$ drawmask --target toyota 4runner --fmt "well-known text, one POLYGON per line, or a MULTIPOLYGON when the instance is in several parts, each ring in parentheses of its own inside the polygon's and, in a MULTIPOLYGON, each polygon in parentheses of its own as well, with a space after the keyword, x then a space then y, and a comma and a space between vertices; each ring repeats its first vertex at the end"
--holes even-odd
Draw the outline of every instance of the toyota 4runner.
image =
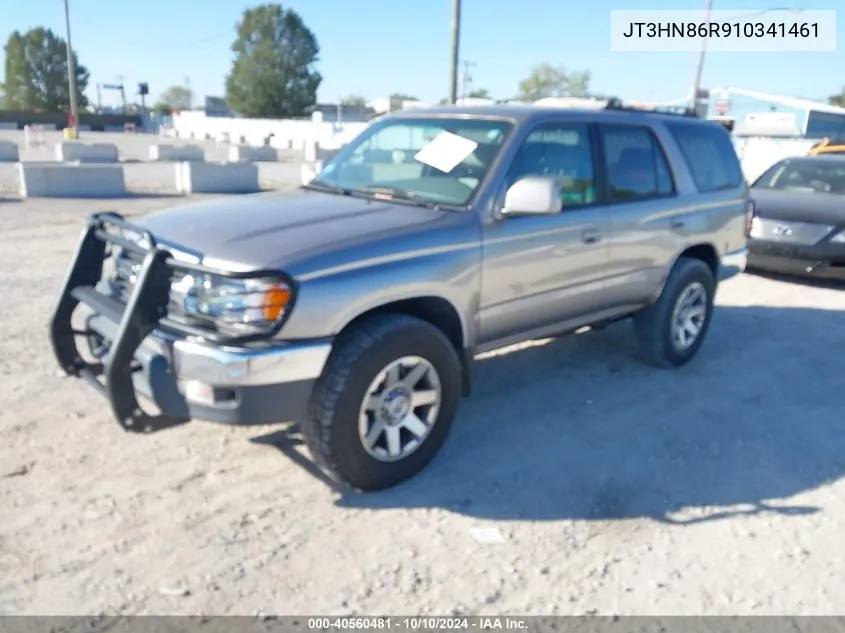
POLYGON ((430 462, 449 434, 461 397, 470 393, 474 355, 523 340, 558 335, 631 317, 645 361, 660 367, 682 366, 696 355, 709 329, 717 283, 744 270, 752 208, 736 154, 724 128, 691 115, 636 111, 612 100, 602 109, 575 110, 526 106, 451 107, 395 113, 375 121, 297 192, 218 199, 157 212, 130 224, 114 212, 89 217, 50 324, 53 349, 64 371, 89 383, 107 399, 119 423, 128 431, 150 432, 196 419, 234 424, 298 421, 314 461, 333 478, 360 490, 384 489, 417 474, 430 462), (140 406, 139 395, 158 411, 140 406))

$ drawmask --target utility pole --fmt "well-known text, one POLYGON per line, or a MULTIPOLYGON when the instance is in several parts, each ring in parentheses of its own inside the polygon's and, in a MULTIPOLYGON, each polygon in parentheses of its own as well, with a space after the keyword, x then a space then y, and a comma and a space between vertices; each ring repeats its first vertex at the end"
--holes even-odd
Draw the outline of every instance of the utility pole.
POLYGON ((141 101, 141 112, 142 128, 147 119, 146 114, 146 97, 149 93, 149 84, 146 82, 140 82, 138 85, 138 93, 140 97, 141 101))
POLYGON ((127 105, 125 93, 124 80, 125 78, 122 74, 117 77, 118 84, 118 88, 120 92, 122 109, 122 113, 125 117, 127 113, 127 105))
POLYGON ((73 138, 78 138, 78 133, 79 129, 76 75, 76 71, 71 40, 71 35, 68 0, 64 0, 64 5, 66 28, 66 46, 68 77, 68 81, 70 105, 73 133, 73 138))
MULTIPOLYGON (((707 40, 706 34, 702 39, 701 47, 698 56, 694 77, 692 91, 690 98, 689 106, 692 110, 697 112, 698 100, 706 52, 707 40)), ((707 0, 705 10, 704 23, 709 25, 712 8, 712 0, 707 0)))
POLYGON ((452 105, 456 104, 458 85, 459 59, 460 28, 461 16, 461 0, 453 0, 452 29, 451 59, 450 78, 450 86, 449 101, 452 105))
POLYGON ((475 66, 477 63, 467 60, 461 60, 464 68, 461 78, 461 98, 463 99, 467 98, 469 92, 469 88, 472 82, 472 77, 470 73, 470 68, 475 66))

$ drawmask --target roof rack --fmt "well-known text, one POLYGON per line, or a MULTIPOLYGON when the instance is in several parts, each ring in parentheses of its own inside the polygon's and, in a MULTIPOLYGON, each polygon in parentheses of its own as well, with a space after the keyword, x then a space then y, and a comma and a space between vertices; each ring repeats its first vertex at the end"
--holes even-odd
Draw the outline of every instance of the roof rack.
POLYGON ((608 99, 604 109, 610 110, 625 111, 648 112, 681 116, 699 118, 698 114, 693 108, 681 106, 659 106, 644 108, 626 105, 618 98, 614 97, 608 99))

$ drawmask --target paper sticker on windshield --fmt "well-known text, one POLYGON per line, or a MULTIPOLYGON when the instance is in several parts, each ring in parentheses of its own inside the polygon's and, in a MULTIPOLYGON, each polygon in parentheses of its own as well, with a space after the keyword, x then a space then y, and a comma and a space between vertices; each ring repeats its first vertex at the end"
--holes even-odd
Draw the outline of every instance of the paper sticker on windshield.
POLYGON ((413 157, 418 161, 435 168, 445 173, 449 173, 459 164, 463 161, 478 147, 478 143, 443 130, 413 157))

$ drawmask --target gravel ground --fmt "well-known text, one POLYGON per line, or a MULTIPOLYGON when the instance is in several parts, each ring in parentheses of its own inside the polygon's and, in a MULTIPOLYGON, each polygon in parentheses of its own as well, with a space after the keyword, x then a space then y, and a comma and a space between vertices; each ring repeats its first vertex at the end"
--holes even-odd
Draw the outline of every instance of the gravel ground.
POLYGON ((200 422, 148 437, 128 436, 111 417, 104 401, 78 381, 59 377, 47 342, 46 323, 85 213, 113 207, 135 215, 169 204, 165 197, 116 202, 0 202, 0 265, 2 284, 0 370, 0 614, 285 614, 372 613, 833 614, 845 612, 845 482, 845 434, 842 393, 845 293, 839 289, 744 275, 723 285, 710 337, 696 362, 677 372, 652 370, 635 361, 629 323, 482 358, 474 396, 464 402, 452 436, 432 466, 413 481, 386 493, 351 496, 336 491, 312 472, 294 428, 229 428, 200 422))

